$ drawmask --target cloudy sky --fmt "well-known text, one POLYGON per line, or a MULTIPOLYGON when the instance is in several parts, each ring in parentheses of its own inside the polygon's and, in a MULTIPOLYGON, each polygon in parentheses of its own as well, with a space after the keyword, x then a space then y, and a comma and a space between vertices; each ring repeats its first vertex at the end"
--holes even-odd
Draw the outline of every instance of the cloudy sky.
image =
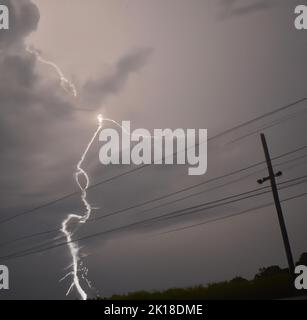
MULTIPOLYGON (((59 228, 69 212, 81 214, 83 208, 78 194, 34 212, 30 210, 79 190, 72 177, 77 163, 97 124, 96 115, 100 113, 117 121, 130 120, 134 128, 207 128, 210 137, 297 100, 306 97, 306 76, 307 32, 294 29, 294 8, 301 1, 215 0, 61 0, 0 0, 10 8, 10 30, 0 30, 0 139, 1 145, 0 262, 10 268, 10 291, 0 291, 0 298, 27 299, 74 299, 78 297, 75 290, 65 297, 71 278, 58 282, 67 272, 71 257, 66 246, 21 257, 17 256, 36 246, 42 249, 64 241, 60 232, 45 233, 59 228), (45 59, 56 62, 78 90, 78 97, 74 98, 61 88, 56 72, 48 66, 42 64, 25 49, 27 45, 38 50, 45 59)), ((267 175, 264 165, 247 171, 144 206, 85 224, 74 233, 75 239, 118 228, 117 232, 111 232, 80 242, 83 264, 89 269, 88 277, 94 288, 86 290, 91 297, 97 294, 106 296, 142 289, 149 290, 188 286, 229 279, 238 275, 251 278, 260 267, 276 264, 286 267, 286 260, 275 210, 272 206, 185 230, 164 234, 169 230, 234 214, 273 201, 270 194, 264 195, 171 220, 141 224, 128 228, 120 228, 165 213, 259 188, 256 180, 267 175), (175 201, 196 192, 202 192, 197 196, 175 201), (148 211, 167 202, 171 204, 148 211)), ((278 156, 307 145, 305 102, 210 141, 208 151, 208 171, 205 176, 189 177, 185 166, 151 166, 90 189, 89 199, 95 208, 94 217, 100 217, 179 190, 264 160, 259 134, 261 127, 266 134, 272 156, 278 156)), ((295 260, 306 250, 306 196, 282 203, 295 260)), ((92 185, 134 168, 122 166, 101 166, 98 156, 99 145, 96 141, 85 163, 92 185)), ((284 171, 279 183, 306 175, 306 149, 278 159, 275 164, 286 162, 278 168, 284 171)), ((303 194, 307 185, 301 184, 280 191, 281 199, 303 194)))

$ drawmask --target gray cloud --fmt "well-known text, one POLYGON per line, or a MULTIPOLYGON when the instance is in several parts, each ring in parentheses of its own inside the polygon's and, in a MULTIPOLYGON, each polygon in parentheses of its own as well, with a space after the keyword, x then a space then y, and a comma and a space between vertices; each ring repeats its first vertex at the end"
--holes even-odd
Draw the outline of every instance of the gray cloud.
POLYGON ((1 4, 5 5, 9 8, 10 18, 10 30, 0 33, 0 51, 14 44, 19 44, 28 34, 36 29, 39 21, 40 16, 38 8, 35 4, 28 0, 2 0, 1 4))
MULTIPOLYGON (((74 117, 72 100, 62 91, 57 82, 48 80, 38 72, 38 63, 35 57, 25 50, 24 42, 27 36, 38 27, 39 15, 38 8, 29 0, 7 0, 3 3, 9 7, 10 15, 10 30, 0 33, 0 94, 1 98, 0 103, 1 114, 0 123, 0 141, 2 148, 0 158, 0 173, 3 183, 1 187, 1 198, 2 208, 11 207, 21 207, 34 200, 20 196, 25 193, 30 193, 44 192, 46 197, 54 182, 58 179, 53 178, 55 169, 59 170, 60 176, 67 180, 68 173, 65 174, 65 170, 55 152, 60 152, 65 149, 66 139, 58 139, 62 136, 67 136, 72 128, 72 121, 74 117)), ((75 150, 72 146, 65 160, 72 165, 75 150)), ((5 210, 2 210, 2 215, 6 214, 5 210)), ((73 130, 70 134, 77 134, 73 130)))
MULTIPOLYGON (((54 187, 61 181, 62 188, 56 190, 64 192, 72 189, 72 171, 83 147, 86 143, 93 123, 89 127, 90 116, 85 119, 81 114, 76 112, 76 101, 65 92, 60 86, 57 78, 52 79, 53 71, 47 69, 51 76, 39 73, 41 65, 36 58, 25 50, 24 42, 26 37, 37 28, 39 17, 38 8, 29 0, 7 0, 3 3, 9 7, 11 16, 11 29, 7 32, 0 32, 0 94, 1 98, 0 103, 1 114, 0 123, 0 142, 2 146, 0 157, 0 174, 2 178, 2 207, 8 207, 13 206, 20 207, 36 199, 22 196, 26 194, 32 195, 45 194, 39 200, 40 204, 46 198, 54 197, 54 187), (63 153, 66 157, 59 157, 63 153)), ((86 99, 96 105, 108 96, 118 94, 125 84, 130 74, 139 70, 147 61, 151 53, 152 49, 140 49, 123 56, 113 68, 114 72, 108 77, 101 77, 95 81, 89 81, 85 87, 86 99)))
POLYGON ((84 99, 87 104, 89 103, 91 108, 95 108, 100 107, 100 104, 107 98, 112 95, 118 94, 121 91, 128 79, 131 74, 139 71, 145 65, 152 54, 153 49, 149 48, 141 48, 130 53, 122 57, 117 63, 110 74, 106 76, 101 76, 96 79, 90 80, 84 85, 83 91, 84 99))

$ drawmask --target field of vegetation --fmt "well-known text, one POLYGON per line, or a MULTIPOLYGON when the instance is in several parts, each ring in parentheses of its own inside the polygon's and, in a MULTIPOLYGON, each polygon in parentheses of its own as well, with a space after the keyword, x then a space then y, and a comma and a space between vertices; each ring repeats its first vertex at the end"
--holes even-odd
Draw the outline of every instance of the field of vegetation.
MULTIPOLYGON (((294 296, 300 293, 294 289, 294 282, 293 278, 289 273, 288 269, 282 269, 278 266, 271 266, 266 268, 261 268, 252 280, 248 280, 241 277, 237 277, 231 280, 217 283, 211 283, 205 286, 202 285, 188 288, 174 288, 163 291, 154 291, 150 292, 144 291, 135 292, 124 295, 114 295, 107 299, 116 300, 168 300, 172 299, 177 300, 203 300, 226 299, 224 300, 241 299, 279 299, 294 296)), ((307 253, 303 253, 300 258, 297 264, 300 265, 307 265, 307 253)))

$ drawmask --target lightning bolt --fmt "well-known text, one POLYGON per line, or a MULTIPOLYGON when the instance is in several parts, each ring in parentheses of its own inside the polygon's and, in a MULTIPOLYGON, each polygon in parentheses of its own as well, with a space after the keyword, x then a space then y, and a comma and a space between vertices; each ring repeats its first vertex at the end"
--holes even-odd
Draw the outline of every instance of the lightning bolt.
MULTIPOLYGON (((72 274, 73 280, 66 294, 68 296, 74 286, 76 288, 80 296, 83 300, 87 300, 87 295, 83 288, 80 286, 79 272, 82 271, 79 267, 80 258, 79 255, 80 249, 77 243, 72 242, 73 231, 69 231, 69 226, 71 221, 77 220, 77 223, 82 224, 86 223, 89 219, 91 215, 93 209, 91 205, 87 199, 87 190, 90 184, 90 180, 88 175, 82 166, 91 147, 97 136, 102 129, 103 123, 105 121, 111 122, 121 128, 126 134, 131 135, 124 127, 114 120, 105 118, 105 120, 100 113, 97 117, 98 122, 98 126, 81 157, 77 165, 77 169, 75 173, 75 180, 81 192, 81 199, 86 209, 84 215, 69 214, 67 218, 62 222, 62 226, 61 230, 64 234, 72 257, 72 265, 71 263, 72 270, 63 277, 60 281, 65 279, 72 274), (82 176, 85 180, 84 186, 80 180, 82 176)), ((90 283, 87 278, 87 268, 86 272, 82 274, 82 278, 86 281, 89 286, 91 287, 90 283)), ((153 135, 148 137, 153 138, 153 135)))
MULTIPOLYGON (((99 114, 97 118, 98 122, 98 126, 83 153, 77 165, 75 175, 74 173, 75 180, 81 192, 81 199, 85 208, 85 211, 83 215, 69 214, 66 219, 62 223, 61 228, 61 232, 65 235, 68 247, 72 258, 72 262, 68 269, 72 269, 59 281, 62 281, 72 275, 73 280, 66 294, 69 295, 72 289, 75 287, 82 300, 87 300, 87 295, 80 283, 79 272, 82 277, 91 288, 91 284, 87 277, 88 268, 82 267, 83 265, 80 256, 80 248, 77 243, 73 242, 73 231, 70 231, 69 227, 72 221, 75 226, 76 223, 83 224, 87 222, 91 215, 93 209, 91 205, 87 200, 87 190, 90 184, 90 180, 88 175, 82 166, 91 147, 102 127, 103 121, 103 117, 99 114), (80 180, 82 176, 85 180, 84 186, 80 180)), ((26 51, 36 57, 38 61, 51 67, 55 70, 58 75, 61 87, 69 94, 76 98, 78 94, 76 87, 72 82, 67 79, 61 69, 56 63, 47 60, 42 57, 39 51, 27 45, 26 51)))
MULTIPOLYGON (((77 165, 77 169, 75 175, 75 179, 77 184, 81 191, 81 199, 86 209, 84 215, 69 214, 67 218, 62 222, 62 226, 61 230, 64 234, 66 238, 72 259, 72 270, 64 277, 60 280, 63 280, 70 275, 74 276, 73 277, 73 281, 66 294, 67 296, 71 291, 74 286, 82 299, 85 300, 87 299, 87 295, 83 288, 82 288, 80 284, 79 273, 82 269, 79 269, 79 260, 80 262, 79 252, 80 250, 79 245, 72 241, 73 232, 69 230, 70 222, 77 220, 77 223, 84 224, 90 218, 91 214, 93 208, 87 199, 87 190, 89 186, 90 182, 88 175, 82 167, 82 165, 92 145, 101 129, 102 129, 103 119, 102 115, 98 115, 98 126, 81 157, 77 165), (85 180, 84 186, 80 180, 82 176, 85 180)), ((81 276, 84 278, 90 287, 90 282, 86 279, 87 269, 86 273, 81 276)))
POLYGON ((26 46, 26 51, 36 57, 38 61, 51 67, 55 70, 59 77, 61 86, 67 93, 71 94, 75 97, 77 97, 77 90, 74 84, 65 77, 64 74, 58 65, 51 61, 49 61, 43 58, 39 52, 39 51, 29 46, 26 46))
MULTIPOLYGON (((81 249, 77 243, 73 241, 73 236, 74 232, 69 229, 69 225, 84 224, 90 219, 93 208, 87 199, 87 191, 90 184, 90 180, 88 174, 82 167, 88 153, 97 136, 102 129, 103 125, 103 122, 109 122, 117 126, 122 129, 124 133, 130 136, 135 136, 134 134, 130 134, 130 132, 120 124, 114 120, 105 118, 100 114, 97 116, 98 126, 85 149, 76 167, 76 170, 74 175, 76 183, 81 191, 81 199, 85 209, 84 213, 81 215, 73 214, 69 214, 65 220, 64 219, 61 225, 61 231, 65 236, 69 251, 72 258, 72 263, 68 266, 69 272, 59 281, 62 281, 72 275, 72 282, 65 296, 69 295, 73 288, 76 289, 82 300, 87 300, 87 294, 80 284, 80 274, 90 288, 92 288, 91 283, 87 278, 88 269, 84 267, 80 257, 80 249, 81 249), (82 176, 85 181, 85 183, 79 180, 82 176)), ((69 94, 76 98, 78 93, 75 85, 64 76, 64 74, 58 65, 51 61, 44 59, 41 55, 39 51, 31 47, 27 46, 26 51, 36 57, 38 61, 51 67, 55 70, 59 77, 61 87, 69 94)), ((155 136, 145 136, 148 138, 155 138, 155 136)))

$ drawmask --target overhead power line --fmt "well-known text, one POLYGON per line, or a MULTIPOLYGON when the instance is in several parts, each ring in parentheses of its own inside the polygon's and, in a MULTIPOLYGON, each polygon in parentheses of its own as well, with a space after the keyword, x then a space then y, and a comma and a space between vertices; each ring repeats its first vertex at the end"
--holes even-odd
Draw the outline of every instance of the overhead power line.
MULTIPOLYGON (((127 208, 124 211, 130 210, 157 201, 162 200, 168 197, 175 195, 179 193, 184 192, 202 185, 210 183, 242 172, 253 168, 265 163, 265 161, 261 161, 241 169, 213 178, 192 186, 184 188, 180 190, 170 193, 166 195, 155 198, 127 208)), ((7 218, 0 221, 0 225, 6 223, 22 216, 30 214, 35 212, 39 210, 50 206, 68 198, 74 195, 78 194, 78 192, 74 192, 58 199, 47 203, 43 205, 34 208, 15 215, 7 218)), ((288 152, 272 158, 273 161, 292 154, 303 150, 307 149, 307 145, 290 151, 288 152)), ((110 178, 100 182, 88 187, 88 189, 92 189, 104 183, 110 182, 112 178, 110 178)), ((123 211, 121 210, 117 211, 109 214, 115 215, 123 211)), ((115 179, 119 177, 125 175, 125 172, 120 175, 112 177, 115 179)), ((135 168, 134 170, 141 168, 142 167, 135 168)))
MULTIPOLYGON (((182 189, 178 191, 167 194, 161 197, 156 198, 124 208, 111 212, 107 214, 89 219, 88 223, 100 220, 115 215, 124 213, 133 209, 135 209, 160 200, 163 200, 186 191, 189 191, 202 185, 212 182, 210 179, 206 181, 201 183, 195 184, 187 188, 182 189)), ((156 209, 162 208, 172 204, 177 203, 190 198, 227 186, 240 181, 255 174, 262 172, 265 168, 252 173, 239 178, 234 180, 229 181, 220 185, 198 192, 190 194, 186 196, 175 199, 141 211, 139 214, 143 214, 152 211, 156 209)), ((60 232, 60 228, 56 228, 49 230, 28 235, 19 238, 4 242, 0 244, 0 248, 4 246, 12 244, 21 241, 26 240, 45 235, 60 232)), ((307 157, 307 155, 303 155, 297 157, 293 159, 288 160, 275 164, 276 167, 279 167, 285 164, 291 163, 295 161, 303 159, 307 157)), ((275 160, 302 150, 302 147, 293 151, 288 152, 282 155, 275 158, 275 160)), ((242 170, 244 171, 248 168, 244 168, 230 173, 232 175, 237 173, 242 170)), ((216 177, 214 179, 218 179, 221 177, 216 177)))
MULTIPOLYGON (((269 191, 261 191, 262 190, 260 189, 254 191, 260 191, 256 194, 254 194, 244 197, 238 199, 232 198, 232 196, 226 198, 223 200, 230 200, 216 205, 214 204, 208 207, 206 204, 202 204, 191 207, 185 210, 184 209, 176 210, 172 212, 162 215, 161 217, 153 218, 155 220, 163 221, 180 217, 192 214, 197 213, 203 210, 213 209, 217 207, 238 202, 244 200, 269 193, 271 192, 269 191)), ((302 180, 290 185, 279 188, 279 190, 281 190, 301 184, 307 182, 307 180, 302 180)), ((248 192, 247 192, 243 194, 248 194, 248 192)), ((284 182, 282 183, 286 183, 288 182, 284 182)))
MULTIPOLYGON (((225 216, 219 217, 201 222, 194 224, 173 229, 163 232, 159 233, 158 235, 168 234, 170 233, 187 230, 193 228, 200 226, 227 219, 242 215, 251 212, 269 207, 274 205, 274 201, 266 204, 258 206, 245 210, 238 212, 225 216)), ((282 203, 288 201, 302 197, 307 196, 307 193, 303 193, 298 195, 287 198, 283 200, 281 200, 282 203)))
POLYGON ((229 144, 234 143, 263 131, 279 125, 289 120, 296 118, 300 115, 305 114, 307 111, 306 109, 304 109, 297 112, 292 113, 279 119, 275 120, 270 123, 263 126, 251 132, 238 137, 229 142, 229 144))
MULTIPOLYGON (((307 97, 297 100, 286 105, 280 107, 272 111, 268 112, 235 126, 220 133, 208 139, 208 142, 214 140, 230 133, 260 120, 291 108, 307 100, 307 97)), ((13 220, 22 216, 27 215, 33 213, 50 206, 67 199, 73 196, 78 194, 78 192, 72 192, 63 196, 51 201, 20 213, 2 220, 0 222, 2 224, 13 220)), ((132 169, 109 178, 103 180, 92 185, 87 189, 92 189, 107 183, 136 172, 152 165, 153 164, 146 164, 132 169)), ((185 151, 183 150, 174 152, 172 156, 176 155, 178 152, 185 151)))
MULTIPOLYGON (((93 238, 107 234, 143 225, 149 222, 159 222, 163 220, 173 219, 189 214, 193 214, 199 212, 233 203, 269 193, 271 191, 262 191, 269 187, 264 187, 252 190, 236 195, 238 196, 245 195, 254 192, 259 192, 255 194, 251 194, 238 199, 228 200, 235 196, 235 195, 221 199, 205 203, 180 210, 175 211, 155 217, 139 221, 123 226, 101 232, 96 233, 73 240, 70 242, 72 243, 80 241, 84 241, 93 238), (218 202, 229 200, 229 201, 209 206, 207 206, 218 202)), ((66 245, 67 245, 67 242, 63 242, 56 244, 52 245, 53 241, 49 247, 37 246, 18 252, 0 258, 0 259, 4 261, 12 259, 46 251, 66 245)), ((285 189, 302 183, 307 181, 301 181, 291 185, 280 188, 285 189)), ((292 179, 288 181, 285 181, 281 184, 285 184, 291 181, 295 181, 303 178, 298 176, 298 178, 292 179)))

